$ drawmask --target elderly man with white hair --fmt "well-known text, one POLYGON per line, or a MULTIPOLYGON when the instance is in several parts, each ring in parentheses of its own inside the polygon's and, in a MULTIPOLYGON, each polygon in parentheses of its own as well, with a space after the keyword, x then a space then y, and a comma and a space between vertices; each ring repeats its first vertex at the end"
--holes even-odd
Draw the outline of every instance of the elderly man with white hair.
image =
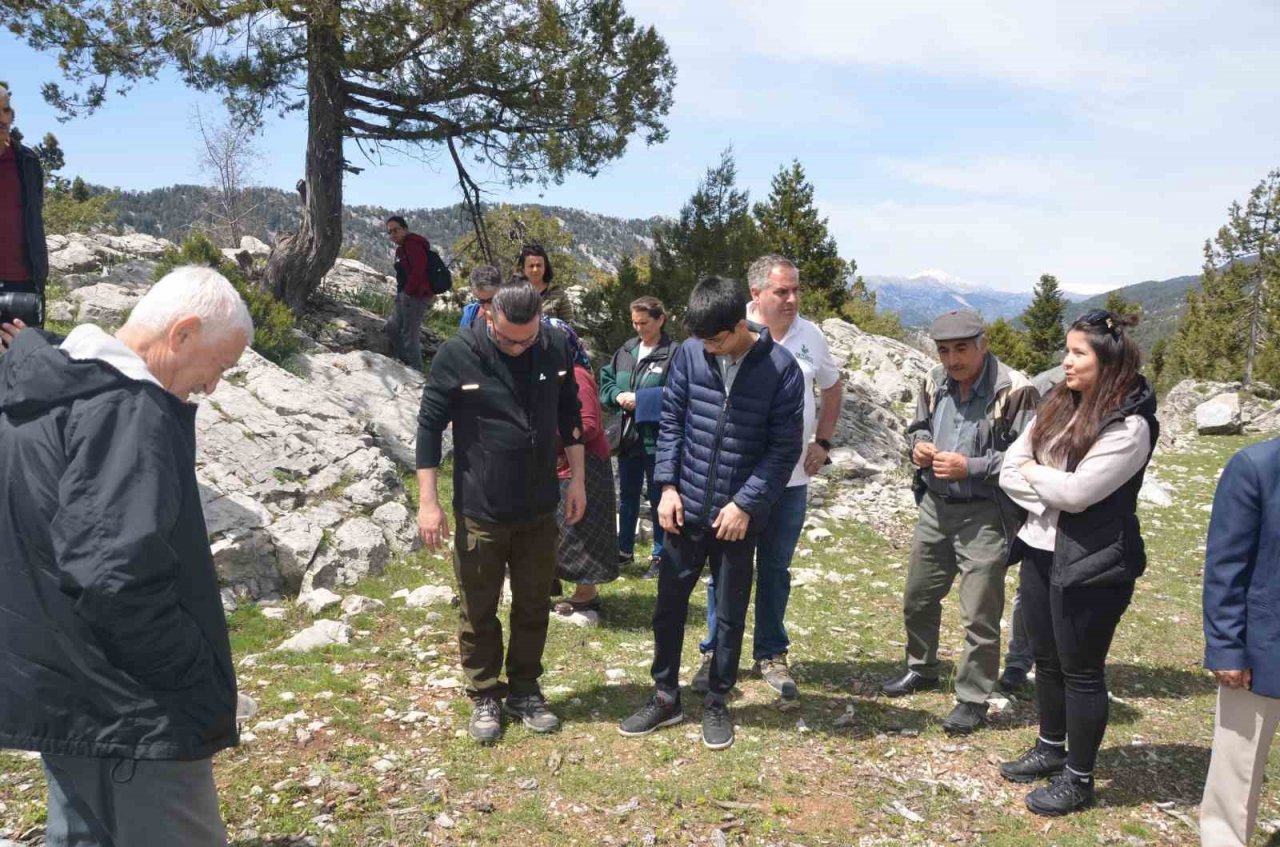
POLYGON ((182 266, 155 284, 114 337, 93 325, 78 326, 58 347, 40 330, 23 330, 0 362, 0 623, 0 747, 41 752, 49 788, 47 845, 225 845, 213 776, 212 755, 237 743, 237 693, 228 635, 195 476, 195 394, 209 394, 251 341, 254 326, 245 305, 227 279, 209 268, 182 266))

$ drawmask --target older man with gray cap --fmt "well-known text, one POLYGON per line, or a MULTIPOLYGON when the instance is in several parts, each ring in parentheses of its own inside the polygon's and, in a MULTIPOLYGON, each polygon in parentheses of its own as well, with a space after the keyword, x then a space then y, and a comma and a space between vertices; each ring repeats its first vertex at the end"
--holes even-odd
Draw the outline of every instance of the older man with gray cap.
POLYGON ((196 408, 191 395, 211 393, 254 336, 250 314, 231 283, 211 268, 181 267, 154 284, 114 336, 89 323, 77 327, 63 340, 34 329, 22 331, 0 363, 0 573, 0 643, 0 747, 41 753, 48 784, 47 844, 212 847, 227 843, 213 777, 212 755, 237 743, 237 691, 229 639, 195 473, 196 408))
POLYGON ((955 671, 956 705, 942 725, 949 732, 962 734, 977 730, 986 720, 987 699, 995 686, 999 668, 1000 622, 1003 611, 1007 545, 1019 526, 1016 508, 1000 490, 998 480, 1004 453, 1031 419, 1039 396, 1027 377, 1001 363, 987 348, 982 318, 974 312, 952 311, 937 317, 930 329, 941 363, 929 372, 919 391, 915 416, 907 431, 912 461, 917 469, 914 485, 919 510, 904 594, 904 615, 907 634, 905 674, 883 684, 882 693, 894 698, 939 686, 938 645, 942 603, 958 574, 960 612, 966 633, 964 650, 955 671))

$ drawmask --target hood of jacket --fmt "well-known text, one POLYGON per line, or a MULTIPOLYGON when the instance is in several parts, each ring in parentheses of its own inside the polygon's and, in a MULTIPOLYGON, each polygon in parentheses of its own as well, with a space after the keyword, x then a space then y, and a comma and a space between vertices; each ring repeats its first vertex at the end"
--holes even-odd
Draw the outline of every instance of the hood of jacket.
POLYGON ((9 354, 0 358, 0 413, 22 418, 35 416, 51 408, 70 404, 131 382, 145 381, 160 387, 160 383, 147 370, 142 360, 120 342, 96 326, 83 325, 76 328, 59 348, 57 336, 32 329, 19 333, 9 354))

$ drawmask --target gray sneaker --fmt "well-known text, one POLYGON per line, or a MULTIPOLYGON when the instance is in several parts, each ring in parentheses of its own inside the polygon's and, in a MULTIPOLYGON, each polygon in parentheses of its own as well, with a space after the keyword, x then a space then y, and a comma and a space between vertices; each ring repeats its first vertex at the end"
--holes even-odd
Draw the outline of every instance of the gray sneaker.
POLYGON ((709 692, 711 667, 714 656, 714 651, 703 654, 702 663, 690 682, 690 688, 694 691, 700 694, 705 694, 709 692))
POLYGON ((789 670, 786 653, 775 656, 765 657, 757 662, 756 669, 769 686, 780 695, 783 701, 790 701, 798 698, 798 688, 789 670))
POLYGON ((481 697, 475 701, 468 730, 471 737, 480 744, 491 744, 499 740, 502 732, 501 707, 498 699, 493 697, 481 697))
POLYGON ((734 742, 734 729, 731 715, 724 703, 716 701, 704 703, 702 722, 702 734, 704 746, 712 750, 719 750, 729 748, 734 742))
POLYGON ((521 696, 510 695, 504 703, 504 710, 511 716, 520 718, 525 726, 538 733, 547 733, 555 731, 560 728, 560 720, 548 707, 544 697, 540 693, 521 696))

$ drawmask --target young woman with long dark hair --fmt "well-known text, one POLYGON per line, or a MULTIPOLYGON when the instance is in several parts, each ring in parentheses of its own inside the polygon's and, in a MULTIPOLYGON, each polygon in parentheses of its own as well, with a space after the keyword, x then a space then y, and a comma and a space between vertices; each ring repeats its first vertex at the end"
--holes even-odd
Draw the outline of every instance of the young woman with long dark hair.
POLYGON ((1004 778, 1021 783, 1049 777, 1050 782, 1026 795, 1027 808, 1040 815, 1063 815, 1094 803, 1093 767, 1109 718, 1104 664, 1117 626, 1132 597, 1135 582, 1145 569, 1146 556, 1136 511, 1139 488, 1158 435, 1155 392, 1140 372, 1140 351, 1127 332, 1137 320, 1098 309, 1079 318, 1068 330, 1063 364, 1065 379, 1046 395, 1033 422, 1007 451, 1000 475, 1000 487, 1029 514, 1012 545, 1010 562, 1020 561, 1023 613, 1035 656, 1040 729, 1036 744, 1016 759, 999 766, 1004 778))

